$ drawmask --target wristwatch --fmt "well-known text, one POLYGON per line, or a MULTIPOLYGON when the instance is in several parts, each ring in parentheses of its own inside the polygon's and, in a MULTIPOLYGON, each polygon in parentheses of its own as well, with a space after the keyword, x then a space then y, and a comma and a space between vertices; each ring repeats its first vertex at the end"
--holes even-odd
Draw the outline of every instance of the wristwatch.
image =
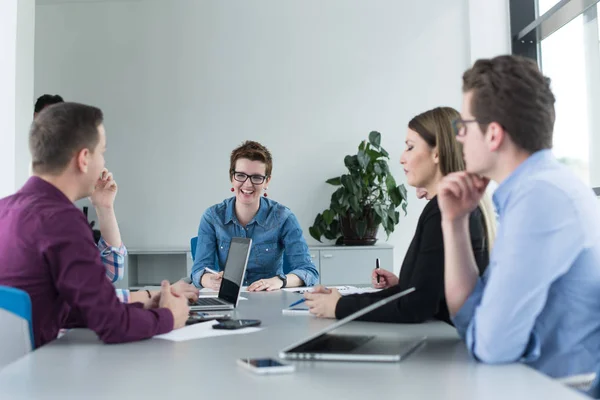
POLYGON ((282 280, 283 284, 281 288, 285 288, 287 284, 287 276, 284 274, 281 274, 277 275, 278 278, 282 280))

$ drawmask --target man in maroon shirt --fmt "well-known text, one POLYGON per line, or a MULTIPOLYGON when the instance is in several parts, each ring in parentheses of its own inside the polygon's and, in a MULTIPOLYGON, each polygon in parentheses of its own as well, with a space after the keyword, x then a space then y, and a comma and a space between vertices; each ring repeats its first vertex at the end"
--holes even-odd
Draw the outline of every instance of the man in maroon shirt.
POLYGON ((102 111, 94 107, 73 103, 60 103, 44 109, 33 122, 30 135, 33 175, 18 193, 0 200, 0 285, 15 287, 25 291, 31 296, 34 337, 36 348, 54 339, 61 328, 80 327, 91 328, 105 343, 117 343, 146 339, 184 326, 189 312, 187 298, 173 291, 166 280, 162 284, 160 295, 145 309, 141 303, 123 304, 117 299, 114 289, 105 276, 105 270, 94 242, 92 232, 82 212, 75 207, 73 202, 90 195, 105 163, 106 139, 102 111))

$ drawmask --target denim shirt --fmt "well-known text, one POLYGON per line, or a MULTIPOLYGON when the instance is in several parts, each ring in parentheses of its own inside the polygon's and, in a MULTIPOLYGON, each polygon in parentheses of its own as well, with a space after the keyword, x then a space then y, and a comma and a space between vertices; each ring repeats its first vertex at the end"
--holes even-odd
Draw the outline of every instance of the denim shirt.
POLYGON ((246 286, 258 280, 272 278, 280 274, 294 274, 300 278, 306 286, 314 286, 318 281, 318 271, 312 262, 308 248, 298 221, 290 209, 270 199, 261 198, 258 212, 246 227, 242 226, 235 215, 235 196, 207 209, 201 219, 198 234, 198 242, 191 277, 192 281, 197 287, 201 287, 200 281, 206 267, 223 271, 232 237, 252 238, 252 246, 243 285, 246 286), (284 256, 289 270, 283 271, 283 260, 284 256))
POLYGON ((560 377, 595 372, 600 362, 600 220, 600 208, 594 195, 569 169, 558 162, 548 149, 533 154, 499 185, 494 195, 494 202, 499 214, 499 227, 489 266, 471 294, 452 320, 474 358, 489 363, 503 363, 520 361, 552 377, 560 377))

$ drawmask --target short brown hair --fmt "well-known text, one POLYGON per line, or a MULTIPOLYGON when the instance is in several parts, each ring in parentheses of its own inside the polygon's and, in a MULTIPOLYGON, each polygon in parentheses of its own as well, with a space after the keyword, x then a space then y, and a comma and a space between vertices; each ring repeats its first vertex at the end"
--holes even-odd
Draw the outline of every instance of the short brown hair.
POLYGON ((440 167, 440 171, 444 177, 451 173, 464 170, 465 168, 462 151, 462 147, 455 137, 452 125, 452 121, 460 117, 459 112, 450 107, 436 107, 438 108, 426 111, 416 116, 409 122, 408 127, 419 134, 428 144, 432 148, 437 147, 439 156, 440 167))
POLYGON ((519 56, 506 55, 488 59, 480 59, 468 70, 463 74, 463 92, 473 92, 471 103, 472 114, 479 122, 482 130, 486 130, 489 123, 496 122, 502 126, 515 144, 531 154, 539 150, 552 148, 552 138, 555 119, 555 112, 554 108, 555 98, 550 87, 550 79, 542 75, 535 61, 519 56))
POLYGON ((266 171, 265 173, 267 177, 271 177, 272 167, 272 159, 271 154, 267 148, 259 143, 254 141, 246 141, 232 151, 230 159, 230 178, 232 180, 237 160, 242 159, 248 159, 252 161, 258 161, 263 162, 266 166, 266 171))
POLYGON ((95 107, 76 103, 63 102, 49 106, 43 109, 32 124, 29 137, 29 145, 32 158, 32 167, 34 172, 40 174, 58 174, 65 170, 73 156, 83 149, 87 147, 92 153, 99 141, 99 134, 98 127, 103 123, 103 114, 101 110, 95 107))

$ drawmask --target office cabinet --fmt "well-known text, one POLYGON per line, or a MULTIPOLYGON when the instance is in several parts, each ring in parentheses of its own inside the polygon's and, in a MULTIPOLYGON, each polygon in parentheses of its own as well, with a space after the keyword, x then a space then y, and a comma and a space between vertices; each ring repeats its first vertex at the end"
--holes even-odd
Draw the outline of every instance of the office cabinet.
POLYGON ((320 277, 320 283, 324 285, 371 285, 371 274, 376 264, 376 259, 380 258, 380 267, 393 272, 393 246, 385 244, 372 246, 310 246, 311 255, 318 252, 318 257, 319 263, 314 262, 319 271, 320 277))

